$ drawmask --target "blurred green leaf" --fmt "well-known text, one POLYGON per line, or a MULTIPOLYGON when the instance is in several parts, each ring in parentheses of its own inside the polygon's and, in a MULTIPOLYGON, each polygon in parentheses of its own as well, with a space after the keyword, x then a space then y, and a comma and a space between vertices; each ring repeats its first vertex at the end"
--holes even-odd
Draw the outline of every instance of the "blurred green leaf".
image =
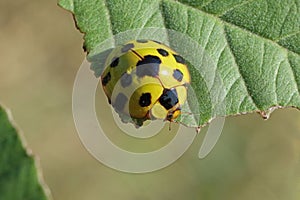
MULTIPOLYGON (((277 0, 226 0, 222 1, 214 0, 142 0, 60 0, 59 5, 73 13, 78 27, 84 34, 85 41, 84 46, 88 52, 93 51, 99 44, 117 34, 129 30, 148 27, 156 27, 170 29, 187 35, 199 44, 209 56, 216 67, 216 71, 223 85, 224 94, 220 94, 217 100, 225 104, 225 110, 220 113, 214 112, 215 105, 212 100, 211 91, 216 88, 207 87, 197 72, 201 69, 202 62, 195 66, 190 66, 190 71, 192 75, 192 86, 197 93, 193 98, 189 97, 189 103, 199 102, 200 118, 195 117, 196 113, 192 116, 178 119, 183 123, 190 126, 204 125, 211 119, 219 115, 225 116, 253 112, 260 112, 266 119, 273 108, 284 107, 293 107, 300 108, 300 97, 299 93, 300 83, 300 45, 299 41, 300 23, 300 0, 289 0, 285 1, 277 0)), ((193 112, 189 104, 187 110, 193 112)), ((219 84, 214 81, 214 85, 219 84)))
POLYGON ((7 200, 46 200, 47 198, 45 191, 43 187, 39 181, 37 173, 37 168, 34 161, 33 157, 28 154, 22 143, 19 135, 9 119, 7 114, 4 109, 0 105, 0 199, 7 200))

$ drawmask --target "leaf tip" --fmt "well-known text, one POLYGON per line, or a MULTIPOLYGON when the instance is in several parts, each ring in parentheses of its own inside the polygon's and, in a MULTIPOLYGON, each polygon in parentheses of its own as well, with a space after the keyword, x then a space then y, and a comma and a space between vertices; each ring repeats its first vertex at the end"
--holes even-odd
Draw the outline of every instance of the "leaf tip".
POLYGON ((264 120, 268 120, 270 117, 270 116, 273 112, 274 111, 277 109, 282 108, 281 106, 273 106, 268 109, 264 111, 258 111, 258 113, 264 120))

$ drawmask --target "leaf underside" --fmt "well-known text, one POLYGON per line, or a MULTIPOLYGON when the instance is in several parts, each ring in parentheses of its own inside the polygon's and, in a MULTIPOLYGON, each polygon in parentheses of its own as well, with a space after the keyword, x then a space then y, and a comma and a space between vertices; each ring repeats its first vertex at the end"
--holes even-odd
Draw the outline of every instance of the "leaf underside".
POLYGON ((28 155, 21 142, 20 137, 16 130, 12 125, 4 109, 0 107, 0 199, 7 200, 46 200, 47 198, 45 191, 38 178, 36 165, 34 160, 32 156, 28 155))
POLYGON ((184 34, 193 39, 205 52, 216 66, 215 70, 223 86, 223 94, 215 99, 225 103, 223 112, 214 112, 215 106, 210 95, 213 88, 205 86, 201 76, 197 76, 197 69, 201 68, 201 63, 189 67, 192 77, 192 86, 196 94, 188 99, 187 110, 192 111, 190 104, 196 100, 199 104, 199 117, 195 117, 196 113, 191 116, 182 117, 178 120, 188 126, 202 126, 218 115, 225 116, 253 112, 267 113, 271 108, 288 107, 300 108, 300 97, 299 93, 300 83, 300 0, 289 0, 285 1, 275 0, 226 0, 222 1, 212 0, 181 0, 177 1, 171 0, 105 0, 60 0, 59 5, 73 13, 75 17, 77 27, 84 33, 84 45, 88 52, 94 51, 99 44, 115 35, 128 30, 151 27, 170 29, 184 34))

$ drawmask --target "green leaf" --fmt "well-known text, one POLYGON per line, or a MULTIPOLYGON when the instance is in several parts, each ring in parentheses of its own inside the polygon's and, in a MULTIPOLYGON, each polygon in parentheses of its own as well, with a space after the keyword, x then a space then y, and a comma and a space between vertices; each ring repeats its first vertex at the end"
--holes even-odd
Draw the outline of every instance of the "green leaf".
MULTIPOLYGON (((253 112, 258 112, 267 118, 269 113, 276 108, 285 107, 293 107, 300 108, 300 38, 300 0, 289 0, 285 1, 277 0, 226 0, 222 1, 214 0, 131 0, 61 0, 58 4, 74 13, 78 28, 84 33, 85 47, 91 56, 100 44, 113 36, 129 30, 151 27, 163 28, 181 33, 189 37, 201 47, 205 53, 200 55, 198 63, 189 65, 192 78, 192 87, 196 94, 189 98, 186 110, 192 112, 193 116, 184 116, 179 119, 182 123, 191 126, 202 126, 216 116, 225 116, 253 112), (200 77, 199 72, 203 72, 204 61, 203 54, 208 55, 211 63, 215 66, 214 71, 218 77, 214 80, 210 88, 204 76, 200 77), (221 112, 216 111, 216 105, 219 101, 225 104, 221 112), (193 111, 191 103, 198 101, 198 114, 193 111)), ((178 42, 181 46, 185 46, 187 51, 192 52, 196 50, 183 42, 178 42)), ((171 46, 176 46, 176 41, 172 41, 170 32, 166 30, 171 46)), ((132 39, 140 37, 141 30, 136 35, 132 34, 132 39)), ((111 41, 111 46, 119 42, 111 41)), ((97 76, 102 72, 95 70, 97 76)))
POLYGON ((0 105, 0 199, 7 200, 46 200, 47 198, 45 190, 40 181, 37 173, 37 169, 34 158, 30 155, 24 147, 21 141, 20 137, 4 109, 0 105))

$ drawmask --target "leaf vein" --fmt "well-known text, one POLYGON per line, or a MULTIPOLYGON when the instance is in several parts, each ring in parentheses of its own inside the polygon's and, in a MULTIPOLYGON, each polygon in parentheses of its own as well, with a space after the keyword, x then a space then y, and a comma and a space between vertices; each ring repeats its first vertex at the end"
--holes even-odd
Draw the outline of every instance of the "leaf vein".
POLYGON ((215 16, 219 17, 224 16, 224 15, 233 10, 237 8, 248 4, 256 0, 248 0, 250 1, 246 1, 240 4, 238 4, 234 6, 229 9, 218 15, 215 16))
POLYGON ((144 1, 140 1, 140 2, 137 9, 136 10, 135 15, 134 13, 134 17, 132 17, 132 19, 130 23, 129 27, 132 27, 133 23, 136 21, 136 17, 139 12, 140 8, 141 9, 143 2, 144 1))
POLYGON ((298 85, 298 83, 296 79, 296 74, 294 73, 296 73, 293 67, 292 66, 292 65, 289 59, 288 56, 286 56, 288 59, 287 59, 291 70, 293 75, 293 80, 296 84, 296 85, 298 92, 299 97, 300 95, 300 89, 298 85))
POLYGON ((239 65, 238 65, 234 54, 231 48, 231 47, 230 43, 228 39, 228 35, 226 31, 226 28, 224 31, 226 38, 227 36, 226 42, 229 48, 230 54, 232 55, 233 59, 235 65, 233 66, 236 66, 238 71, 241 76, 240 76, 242 80, 242 81, 247 93, 255 107, 258 108, 258 107, 251 94, 250 93, 249 89, 248 88, 245 80, 243 76, 242 75, 239 65))
POLYGON ((204 44, 203 49, 205 50, 207 46, 208 42, 209 44, 210 37, 216 25, 216 23, 215 21, 211 29, 212 30, 208 30, 210 31, 207 37, 206 43, 204 44))
MULTIPOLYGON (((300 33, 300 29, 299 31, 296 31, 289 34, 275 39, 274 42, 278 43, 280 41, 287 38, 300 33)), ((279 45, 281 46, 280 43, 279 45)))
POLYGON ((261 47, 262 54, 261 58, 260 71, 260 76, 262 76, 262 73, 264 72, 262 72, 264 64, 264 60, 265 50, 265 44, 266 43, 262 42, 261 47))
POLYGON ((281 25, 279 36, 280 38, 282 35, 284 26, 287 19, 289 15, 291 10, 291 6, 290 6, 284 19, 281 25))
POLYGON ((281 65, 284 60, 280 61, 277 68, 276 67, 275 76, 275 99, 277 106, 279 102, 278 101, 278 96, 277 92, 278 86, 279 70, 281 66, 281 65))
POLYGON ((211 0, 202 5, 200 6, 203 8, 207 6, 213 2, 215 0, 211 0))
MULTIPOLYGON (((107 12, 107 17, 109 28, 111 35, 113 35, 113 27, 112 22, 110 16, 111 16, 110 11, 107 5, 107 0, 105 0, 103 1, 104 5, 104 6, 107 12)), ((114 42, 115 44, 115 39, 114 42)))

